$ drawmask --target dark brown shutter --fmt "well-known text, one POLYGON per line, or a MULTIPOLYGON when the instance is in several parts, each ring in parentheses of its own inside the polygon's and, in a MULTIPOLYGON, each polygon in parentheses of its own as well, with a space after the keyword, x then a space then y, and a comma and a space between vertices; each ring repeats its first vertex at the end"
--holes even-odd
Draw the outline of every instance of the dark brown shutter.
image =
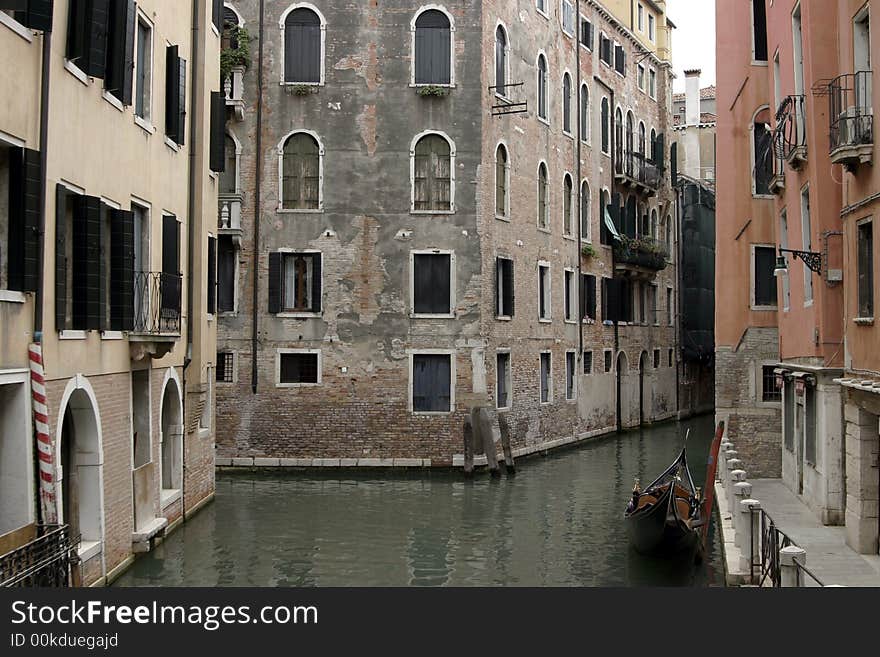
POLYGON ((112 330, 129 331, 133 329, 134 291, 134 212, 114 209, 111 213, 111 227, 110 247, 111 251, 110 294, 111 315, 110 326, 112 330))
POLYGON ((654 163, 661 171, 665 171, 665 134, 660 132, 656 137, 652 150, 654 163))
POLYGON ((212 23, 222 35, 223 27, 222 21, 223 19, 223 0, 212 0, 212 23))
POLYGON ((50 32, 52 28, 53 10, 53 0, 28 0, 19 4, 26 5, 22 21, 25 26, 34 30, 46 32, 50 32))
POLYGON ((39 252, 41 205, 41 165, 39 152, 22 148, 9 148, 9 221, 6 258, 8 262, 9 289, 28 292, 36 291, 39 274, 38 256, 39 252))
POLYGON ((451 33, 448 19, 443 13, 437 10, 429 10, 422 13, 416 21, 415 50, 416 65, 415 72, 415 83, 420 84, 449 84, 451 80, 451 33))
POLYGON ((587 305, 587 316, 595 321, 596 318, 597 303, 596 294, 596 277, 593 275, 587 275, 586 285, 587 289, 586 301, 587 305))
POLYGON ((87 47, 86 54, 86 66, 84 70, 88 75, 99 78, 104 78, 106 67, 109 17, 109 8, 110 0, 90 0, 86 29, 87 33, 86 39, 87 47))
POLYGON ((166 46, 166 95, 165 118, 165 131, 167 136, 177 144, 180 137, 181 126, 180 121, 180 106, 182 101, 180 93, 180 74, 181 70, 178 45, 166 46))
POLYGON ((503 304, 501 299, 503 271, 503 260, 499 258, 496 258, 495 279, 495 311, 496 317, 502 316, 503 304))
POLYGON ((105 82, 105 88, 125 105, 130 105, 132 101, 132 86, 134 62, 134 47, 135 5, 134 0, 119 0, 110 4, 108 47, 105 82))
POLYGON ((312 312, 319 313, 322 311, 322 256, 319 252, 311 256, 313 261, 312 278, 312 312))
POLYGON ((73 329, 84 330, 97 330, 101 328, 101 201, 98 197, 83 196, 74 207, 73 234, 73 329))
POLYGON ((7 245, 0 244, 0 248, 6 248, 5 252, 0 251, 0 257, 5 258, 8 269, 8 281, 9 289, 21 291, 24 285, 24 255, 22 246, 24 241, 25 223, 24 215, 25 195, 24 148, 9 148, 9 172, 8 179, 9 183, 8 214, 9 221, 7 245))
POLYGON ((414 312, 424 314, 448 314, 451 310, 450 306, 451 286, 450 267, 451 257, 447 254, 416 254, 413 261, 414 271, 413 278, 414 312))
POLYGON ((217 264, 217 241, 215 237, 208 236, 208 243, 207 274, 207 312, 210 314, 216 314, 217 284, 216 270, 217 264))
POLYGON ((285 81, 296 83, 319 83, 321 72, 321 30, 320 19, 312 10, 305 8, 298 8, 288 14, 285 25, 285 81))
POLYGON ((178 83, 178 104, 177 109, 178 115, 176 143, 182 147, 186 141, 186 80, 186 60, 182 58, 178 58, 178 64, 179 72, 177 81, 178 83))
POLYGON ((513 260, 505 260, 506 278, 505 276, 504 298, 503 300, 511 318, 515 315, 515 294, 514 271, 514 265, 513 260))
POLYGON ((55 237, 55 329, 60 332, 66 328, 67 300, 67 284, 66 223, 68 200, 73 201, 73 199, 68 199, 68 192, 61 184, 56 184, 55 237))
POLYGON ((170 313, 163 313, 164 316, 179 314, 181 307, 181 290, 182 284, 180 268, 179 224, 175 215, 163 215, 161 299, 160 307, 161 311, 170 311, 170 313))
POLYGON ((99 329, 104 330, 110 330, 110 319, 107 300, 110 292, 110 278, 112 266, 107 264, 107 256, 111 248, 112 225, 108 225, 109 216, 112 209, 102 202, 99 214, 99 238, 98 242, 99 266, 99 329))
POLYGON ((226 118, 225 97, 219 92, 211 92, 210 120, 211 126, 209 164, 211 170, 217 173, 225 172, 225 124, 226 118))
POLYGON ((277 314, 281 312, 282 306, 282 287, 283 265, 283 254, 276 252, 271 252, 269 256, 268 291, 268 312, 272 314, 277 314))
POLYGON ((678 179, 677 146, 677 142, 673 142, 670 147, 670 157, 671 179, 671 183, 673 187, 678 186, 678 179))

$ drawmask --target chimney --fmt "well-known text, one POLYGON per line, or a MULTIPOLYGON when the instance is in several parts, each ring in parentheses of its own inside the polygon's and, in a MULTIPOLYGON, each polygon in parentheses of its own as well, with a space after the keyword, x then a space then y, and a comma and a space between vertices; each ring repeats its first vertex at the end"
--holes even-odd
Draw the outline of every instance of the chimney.
POLYGON ((700 82, 701 69, 685 70, 686 94, 685 125, 699 125, 701 121, 700 82))

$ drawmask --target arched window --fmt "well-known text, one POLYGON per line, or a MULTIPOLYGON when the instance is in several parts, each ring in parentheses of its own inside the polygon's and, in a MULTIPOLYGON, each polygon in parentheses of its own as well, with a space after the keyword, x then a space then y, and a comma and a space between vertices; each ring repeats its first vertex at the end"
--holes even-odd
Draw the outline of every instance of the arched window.
POLYGON ((665 222, 665 234, 666 252, 668 257, 672 258, 672 233, 671 228, 672 220, 671 215, 668 215, 665 222))
POLYGON ((290 84, 323 84, 324 21, 321 16, 311 8, 300 6, 289 11, 283 19, 284 45, 284 82, 290 84))
POLYGON ((610 154, 610 115, 609 102, 607 97, 603 97, 601 103, 601 148, 603 153, 610 154))
POLYGON ((650 159, 653 163, 657 164, 657 135, 656 130, 652 127, 650 135, 650 159))
POLYGON ((585 83, 581 88, 580 101, 580 137, 583 142, 588 142, 590 137, 589 102, 589 94, 588 87, 585 83))
POLYGON ((496 153, 496 190, 495 209, 496 217, 508 218, 509 196, 509 162, 507 150, 503 144, 499 144, 496 153))
POLYGON ((644 123, 640 121, 639 124, 639 133, 638 151, 640 155, 645 156, 646 152, 646 128, 644 123))
POLYGON ((225 166, 224 171, 219 174, 220 185, 219 190, 220 195, 237 193, 237 147, 235 142, 228 133, 224 137, 224 148, 225 166))
POLYGON ((626 174, 632 178, 634 171, 634 159, 632 155, 634 151, 634 143, 635 139, 634 130, 634 118, 633 114, 630 110, 626 116, 626 133, 625 137, 626 167, 626 174))
POLYGON ((539 54, 537 62, 537 105, 538 117, 547 121, 548 116, 547 79, 547 64, 546 59, 543 54, 539 54))
POLYGON ((239 27, 241 27, 241 20, 236 11, 227 5, 223 10, 223 30, 221 38, 221 49, 237 49, 239 45, 237 36, 239 27))
POLYGON ((296 132, 285 139, 281 151, 281 209, 294 210, 318 210, 321 206, 321 165, 322 149, 316 138, 307 132, 296 132))
POLYGON ((496 31, 495 54, 495 90, 498 95, 505 96, 506 92, 507 64, 507 37, 503 27, 499 25, 496 31))
POLYGON ((571 93, 572 89, 571 84, 571 76, 566 72, 563 77, 563 131, 570 134, 572 130, 571 121, 571 93))
POLYGON ((600 226, 600 242, 604 245, 610 245, 612 240, 612 234, 609 229, 607 224, 606 215, 608 212, 608 206, 610 202, 608 190, 603 189, 600 191, 599 204, 599 210, 600 214, 599 218, 600 226))
POLYGON ((650 235, 652 239, 657 240, 658 236, 658 215, 656 209, 651 209, 650 230, 650 235))
POLYGON ((591 230, 591 192, 587 179, 582 181, 580 193, 580 211, 581 233, 581 238, 586 241, 591 241, 592 237, 591 230))
POLYGON ((623 116, 621 108, 619 106, 616 110, 615 115, 614 140, 616 168, 618 173, 623 173, 624 149, 624 141, 623 137, 624 133, 623 124, 623 116))
POLYGON ((755 113, 751 126, 753 138, 751 152, 752 156, 753 190, 753 195, 770 195, 769 181, 772 176, 773 163, 772 146, 772 132, 769 125, 771 118, 769 108, 764 106, 755 113))
POLYGON ((542 162, 539 166, 538 171, 537 191, 538 205, 538 226, 543 229, 549 229, 548 185, 548 174, 546 165, 542 162))
POLYGON ((572 235, 573 225, 572 219, 574 203, 573 202, 573 183, 571 175, 566 173, 564 177, 563 219, 563 234, 567 236, 572 235))
POLYGON ((435 133, 428 133, 418 139, 412 152, 413 170, 413 201, 412 210, 418 212, 453 212, 453 163, 454 152, 452 144, 442 135, 435 133))
POLYGON ((452 71, 452 28, 449 17, 443 12, 437 9, 428 9, 419 14, 416 18, 414 24, 414 83, 418 85, 449 85, 453 84, 452 71))

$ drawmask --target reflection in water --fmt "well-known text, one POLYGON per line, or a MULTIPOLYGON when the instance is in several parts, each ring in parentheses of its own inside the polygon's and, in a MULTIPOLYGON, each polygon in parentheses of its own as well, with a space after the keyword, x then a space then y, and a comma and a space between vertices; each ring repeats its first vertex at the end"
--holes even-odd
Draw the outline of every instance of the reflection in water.
POLYGON ((543 458, 523 459, 516 476, 493 480, 486 476, 464 482, 460 473, 364 473, 219 475, 216 500, 149 554, 142 557, 117 583, 124 586, 543 586, 703 586, 723 583, 720 549, 713 530, 708 562, 700 567, 637 555, 628 545, 622 515, 636 477, 647 483, 674 459, 690 426, 689 459, 697 485, 702 485, 707 453, 714 432, 711 416, 676 424, 672 423, 602 439, 543 458))

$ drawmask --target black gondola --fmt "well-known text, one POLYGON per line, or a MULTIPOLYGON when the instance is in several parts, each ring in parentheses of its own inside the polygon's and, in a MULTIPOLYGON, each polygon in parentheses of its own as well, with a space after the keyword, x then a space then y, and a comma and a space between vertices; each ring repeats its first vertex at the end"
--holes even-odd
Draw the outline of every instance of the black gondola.
POLYGON ((639 553, 664 556, 692 554, 702 544, 698 529, 703 523, 700 501, 687 464, 686 449, 683 449, 678 457, 669 468, 643 491, 636 485, 633 492, 633 497, 625 512, 625 518, 631 543, 639 553))

